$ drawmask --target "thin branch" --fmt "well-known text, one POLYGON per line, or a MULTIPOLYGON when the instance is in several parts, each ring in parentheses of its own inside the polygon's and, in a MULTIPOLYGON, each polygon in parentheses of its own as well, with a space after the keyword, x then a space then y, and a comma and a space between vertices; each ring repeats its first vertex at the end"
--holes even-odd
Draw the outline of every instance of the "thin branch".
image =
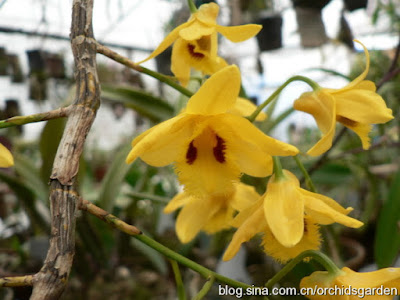
POLYGON ((129 235, 135 235, 143 233, 140 230, 134 226, 128 224, 111 214, 99 207, 86 200, 81 199, 80 203, 79 204, 79 209, 87 212, 93 215, 115 228, 129 235))
POLYGON ((184 95, 190 98, 193 94, 192 92, 180 85, 174 80, 167 76, 151 70, 134 63, 134 62, 123 56, 117 53, 106 47, 98 42, 96 42, 97 52, 106 56, 113 60, 122 64, 141 73, 146 74, 170 86, 184 95))
POLYGON ((205 278, 214 277, 217 281, 228 284, 233 287, 248 288, 253 288, 255 287, 232 279, 219 274, 201 265, 174 251, 143 234, 140 230, 133 226, 128 224, 114 216, 112 216, 113 221, 111 223, 101 216, 110 214, 97 206, 81 198, 79 208, 92 214, 106 222, 115 228, 124 232, 132 236, 138 240, 162 254, 168 258, 177 262, 195 271, 205 278), (130 230, 126 230, 126 228, 131 228, 130 230))
MULTIPOLYGON (((13 28, 0 26, 0 32, 5 33, 26 35, 30 37, 35 36, 41 37, 47 39, 61 40, 70 42, 70 38, 71 37, 54 34, 44 33, 40 33, 40 32, 23 29, 17 28, 13 28)), ((130 51, 139 51, 152 53, 154 49, 143 48, 141 47, 131 46, 113 43, 101 42, 102 44, 107 46, 110 47, 117 48, 130 51)), ((1 6, 2 2, 1 4, 0 2, 0 8, 1 6)))
POLYGON ((27 275, 25 276, 20 276, 6 277, 0 278, 0 287, 16 287, 29 286, 33 286, 34 275, 27 275))
POLYGON ((69 111, 70 113, 71 107, 69 106, 50 111, 42 113, 34 114, 26 116, 17 116, 13 117, 3 120, 0 121, 0 128, 5 128, 15 126, 22 125, 30 123, 45 121, 64 117, 68 117, 69 111))

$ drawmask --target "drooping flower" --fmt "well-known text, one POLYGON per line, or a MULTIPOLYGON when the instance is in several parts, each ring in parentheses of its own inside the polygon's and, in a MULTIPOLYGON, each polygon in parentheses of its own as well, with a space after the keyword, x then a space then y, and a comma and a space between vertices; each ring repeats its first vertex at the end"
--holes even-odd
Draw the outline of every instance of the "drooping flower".
POLYGON ((336 222, 352 228, 359 228, 363 223, 346 215, 353 209, 351 208, 345 209, 331 198, 315 193, 310 192, 301 188, 298 180, 295 175, 286 170, 283 170, 283 175, 278 178, 274 174, 270 179, 268 183, 266 192, 258 202, 250 208, 239 213, 232 222, 233 226, 238 227, 237 231, 234 235, 231 242, 226 251, 224 256, 224 260, 229 260, 236 254, 239 249, 241 244, 249 240, 258 233, 264 233, 264 241, 263 243, 265 251, 279 261, 284 262, 306 250, 319 249, 320 239, 317 224, 326 225, 336 222))
POLYGON ((190 77, 190 69, 193 68, 209 75, 214 73, 228 65, 223 59, 217 56, 218 47, 217 34, 219 32, 228 39, 233 42, 240 42, 248 39, 256 35, 261 29, 261 25, 252 24, 230 27, 218 25, 216 21, 219 11, 219 7, 216 3, 202 4, 198 11, 192 14, 188 21, 174 29, 148 57, 138 64, 142 63, 157 56, 174 43, 172 50, 171 63, 171 70, 184 87, 186 86, 190 77))
POLYGON ((272 155, 284 156, 297 154, 299 149, 288 144, 281 142, 266 135, 245 118, 226 112, 232 108, 237 100, 240 86, 240 72, 236 66, 229 66, 213 75, 205 82, 194 96, 190 98, 184 112, 173 118, 157 125, 143 133, 133 140, 131 150, 126 160, 129 164, 139 157, 148 164, 159 167, 174 163, 176 172, 186 192, 193 196, 198 197, 210 196, 215 197, 232 194, 234 190, 233 184, 238 181, 242 172, 255 177, 269 176, 272 172, 272 155))
POLYGON ((326 225, 337 222, 349 227, 356 228, 361 227, 363 223, 346 215, 354 209, 350 208, 345 209, 334 200, 321 194, 311 192, 301 188, 298 180, 295 175, 286 170, 283 170, 283 177, 277 178, 274 174, 268 182, 267 191, 265 194, 263 206, 266 219, 271 230, 274 235, 281 244, 287 247, 292 247, 300 241, 304 232, 304 214, 309 215, 317 224, 326 225))
POLYGON ((10 167, 14 165, 14 161, 13 157, 11 153, 4 145, 0 144, 0 167, 2 168, 6 168, 10 167))
POLYGON ((362 142, 362 147, 367 150, 370 146, 370 139, 368 135, 372 128, 372 124, 378 124, 385 123, 393 119, 392 110, 387 107, 385 102, 380 95, 376 93, 376 87, 373 82, 365 79, 368 73, 370 63, 368 50, 359 42, 363 46, 366 58, 366 68, 359 76, 342 89, 336 89, 320 88, 312 92, 303 93, 294 103, 294 109, 311 114, 315 119, 317 124, 323 135, 322 137, 307 153, 312 156, 316 156, 325 152, 331 147, 335 132, 336 121, 357 133, 362 142))
POLYGON ((177 235, 182 243, 186 243, 192 240, 198 233, 201 230, 211 234, 230 227, 230 224, 236 211, 242 211, 258 200, 260 196, 253 187, 242 183, 235 184, 234 193, 227 195, 196 197, 189 194, 187 192, 183 192, 175 196, 164 209, 164 213, 170 213, 182 207, 176 221, 176 229, 177 235))
POLYGON ((310 217, 306 216, 304 218, 304 226, 305 230, 301 240, 294 247, 286 247, 281 244, 271 231, 264 214, 263 205, 264 200, 262 198, 261 200, 239 213, 232 222, 232 226, 238 227, 229 245, 224 254, 223 259, 226 261, 232 259, 238 252, 242 243, 246 242, 259 233, 263 233, 262 245, 266 253, 281 263, 284 263, 297 256, 304 251, 309 250, 319 250, 321 240, 319 232, 319 227, 310 217))
POLYGON ((372 272, 359 273, 345 267, 337 274, 329 273, 326 271, 317 271, 306 277, 301 280, 300 286, 306 294, 306 298, 314 300, 354 300, 358 299, 381 300, 387 300, 392 299, 400 292, 400 268, 387 268, 372 272), (317 288, 322 288, 320 291, 325 288, 327 292, 323 295, 321 293, 313 295, 313 291, 317 288), (332 291, 331 295, 327 291, 332 291))

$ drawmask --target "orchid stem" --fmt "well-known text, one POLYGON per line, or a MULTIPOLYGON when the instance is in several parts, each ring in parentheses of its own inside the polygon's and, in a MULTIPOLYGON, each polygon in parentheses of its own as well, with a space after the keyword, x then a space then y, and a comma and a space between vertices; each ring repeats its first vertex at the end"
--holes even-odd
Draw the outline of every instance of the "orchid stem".
POLYGON ((179 300, 186 300, 185 288, 184 287, 181 274, 180 272, 178 263, 174 260, 170 260, 170 261, 173 271, 177 287, 177 291, 178 297, 179 300))
POLYGON ((197 12, 197 9, 195 5, 192 0, 187 0, 188 5, 191 13, 193 14, 193 13, 197 12))
POLYGON ((255 287, 232 279, 219 274, 183 256, 145 235, 138 229, 136 227, 126 223, 115 216, 112 215, 88 201, 81 199, 79 209, 87 212, 99 218, 113 227, 130 235, 168 258, 177 262, 193 270, 205 278, 214 277, 216 281, 227 284, 232 287, 246 289, 255 287), (111 220, 107 217, 110 216, 111 220))
POLYGON ((22 125, 30 123, 45 121, 58 118, 67 117, 70 110, 70 107, 64 107, 55 110, 41 113, 24 116, 17 116, 13 117, 3 120, 0 121, 0 128, 6 128, 14 126, 22 125))
POLYGON ((270 289, 283 278, 298 264, 306 258, 311 258, 315 259, 319 263, 330 273, 336 274, 340 272, 340 270, 333 262, 329 257, 321 252, 314 250, 308 250, 303 252, 288 263, 264 285, 269 289, 270 289))
POLYGON ((277 181, 285 178, 285 176, 283 172, 282 167, 280 160, 278 156, 273 156, 273 167, 274 179, 277 181))
POLYGON ((319 88, 318 84, 312 80, 308 78, 303 76, 298 75, 290 78, 285 82, 269 97, 260 105, 257 108, 248 119, 249 121, 254 122, 254 121, 260 112, 270 103, 276 99, 276 98, 286 86, 290 83, 294 81, 302 81, 306 83, 312 87, 314 91, 315 90, 319 88))
POLYGON ((184 95, 188 97, 193 96, 193 93, 189 90, 180 85, 168 76, 162 74, 151 70, 134 63, 134 62, 123 56, 115 52, 101 44, 96 41, 96 46, 97 52, 106 56, 113 60, 118 62, 126 66, 139 72, 150 76, 170 86, 184 95))
POLYGON ((199 292, 192 300, 200 300, 204 298, 207 295, 211 288, 215 280, 216 279, 212 276, 210 276, 207 280, 203 287, 202 288, 199 292))
POLYGON ((293 157, 301 171, 302 172, 306 182, 306 184, 310 191, 316 193, 317 191, 316 187, 315 187, 309 174, 305 168, 303 164, 300 160, 298 156, 298 155, 294 156, 293 157))

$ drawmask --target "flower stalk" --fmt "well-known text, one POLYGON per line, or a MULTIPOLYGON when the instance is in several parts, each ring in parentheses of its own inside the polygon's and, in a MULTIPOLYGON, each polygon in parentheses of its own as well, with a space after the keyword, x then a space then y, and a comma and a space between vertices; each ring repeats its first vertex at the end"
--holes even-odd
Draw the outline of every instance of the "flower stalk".
POLYGON ((287 85, 294 81, 302 81, 306 83, 311 86, 313 90, 317 90, 320 86, 315 82, 307 77, 298 75, 290 78, 286 81, 269 97, 260 105, 258 107, 248 119, 249 121, 254 122, 254 121, 260 112, 269 104, 276 99, 276 98, 287 85))
POLYGON ((277 273, 270 280, 269 279, 265 285, 268 289, 270 289, 290 272, 294 267, 305 259, 310 258, 314 259, 324 267, 328 272, 333 274, 337 274, 341 272, 340 270, 333 262, 328 256, 319 251, 313 250, 308 250, 303 252, 299 255, 290 261, 277 273))

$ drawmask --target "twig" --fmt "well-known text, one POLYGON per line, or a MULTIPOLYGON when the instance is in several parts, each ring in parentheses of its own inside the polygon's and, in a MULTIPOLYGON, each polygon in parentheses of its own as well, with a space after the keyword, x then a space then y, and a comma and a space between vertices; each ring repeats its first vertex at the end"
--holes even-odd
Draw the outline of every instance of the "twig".
POLYGON ((139 229, 134 226, 128 224, 111 214, 97 206, 86 200, 81 199, 78 208, 81 210, 86 211, 91 214, 97 217, 113 227, 129 235, 133 235, 142 234, 142 233, 139 229))
POLYGON ((228 284, 233 287, 239 287, 244 289, 249 288, 253 288, 255 287, 232 279, 219 274, 201 265, 174 251, 143 234, 140 230, 133 226, 128 224, 114 216, 112 216, 113 221, 109 223, 105 218, 99 216, 102 215, 111 215, 107 212, 86 200, 81 199, 80 202, 79 208, 92 214, 106 222, 115 228, 124 232, 132 236, 138 240, 162 254, 168 258, 177 262, 195 271, 205 278, 214 277, 217 281, 228 284), (127 228, 132 228, 129 230, 124 230, 127 228))
POLYGON ((66 126, 55 157, 51 177, 50 196, 51 230, 50 246, 43 267, 34 277, 31 300, 56 300, 62 295, 67 283, 73 260, 75 248, 75 234, 76 214, 79 198, 75 184, 75 180, 79 167, 79 159, 83 150, 84 142, 93 122, 100 103, 100 89, 96 66, 96 47, 93 36, 92 23, 93 0, 73 0, 71 28, 71 44, 76 68, 75 77, 77 86, 75 100, 70 109, 66 126))
POLYGON ((33 285, 34 275, 27 275, 25 276, 20 276, 6 277, 0 278, 0 287, 14 287, 31 286, 33 285))
POLYGON ((400 73, 400 69, 397 65, 397 62, 399 58, 400 54, 400 35, 399 37, 399 41, 396 50, 395 55, 392 61, 391 65, 386 73, 380 81, 379 81, 377 85, 377 89, 381 88, 384 84, 385 83, 390 80, 395 76, 400 73))
POLYGON ((67 107, 59 108, 54 110, 42 113, 34 114, 26 116, 17 116, 13 117, 3 120, 0 121, 0 128, 5 128, 14 126, 23 125, 29 123, 39 122, 54 119, 65 117, 68 117, 71 107, 69 106, 67 107))
POLYGON ((132 61, 125 57, 115 52, 101 44, 96 41, 97 52, 106 56, 113 60, 118 62, 128 67, 137 71, 148 75, 170 86, 180 92, 187 97, 192 97, 193 93, 187 89, 177 83, 169 77, 136 64, 132 61))

